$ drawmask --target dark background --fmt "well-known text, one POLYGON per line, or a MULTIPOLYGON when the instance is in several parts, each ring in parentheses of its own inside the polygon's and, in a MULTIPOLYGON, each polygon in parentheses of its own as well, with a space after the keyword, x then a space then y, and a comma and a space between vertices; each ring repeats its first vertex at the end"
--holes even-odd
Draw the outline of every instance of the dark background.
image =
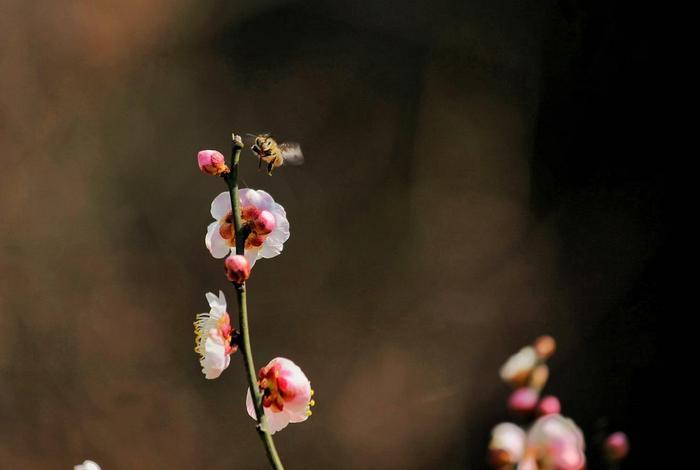
POLYGON ((253 343, 258 367, 277 355, 290 357, 306 370, 318 398, 313 418, 275 435, 286 468, 483 468, 490 428, 505 418, 506 389, 496 374, 505 357, 544 332, 560 341, 548 387, 587 435, 590 468, 601 468, 595 440, 608 431, 626 430, 633 444, 626 468, 639 468, 655 459, 654 401, 659 387, 658 319, 666 313, 660 282, 665 250, 662 205, 666 183, 656 136, 655 57, 649 25, 654 13, 641 3, 631 8, 612 2, 360 2, 190 1, 65 2, 4 0, 0 5, 0 137, 3 148, 0 195, 0 468, 68 468, 90 457, 106 468, 265 468, 264 455, 243 405, 245 382, 239 355, 218 381, 204 381, 192 349, 194 313, 207 310, 203 293, 223 289, 233 301, 219 261, 211 258, 203 244, 210 200, 226 186, 197 172, 194 155, 201 148, 228 149, 230 132, 267 132, 302 143, 308 163, 267 177, 246 152, 241 176, 249 187, 266 189, 287 208, 292 234, 281 257, 257 263, 249 290, 253 343))

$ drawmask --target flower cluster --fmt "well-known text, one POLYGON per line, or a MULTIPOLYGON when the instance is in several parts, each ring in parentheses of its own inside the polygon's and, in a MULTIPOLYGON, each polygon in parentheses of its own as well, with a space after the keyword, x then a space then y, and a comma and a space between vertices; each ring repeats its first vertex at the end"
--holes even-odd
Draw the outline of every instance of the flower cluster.
MULTIPOLYGON (((492 431, 489 447, 489 462, 495 468, 503 470, 509 469, 528 470, 580 470, 585 469, 586 464, 584 435, 574 421, 561 415, 561 403, 555 395, 540 396, 549 376, 549 369, 546 363, 556 350, 556 341, 550 336, 542 336, 510 357, 500 369, 500 376, 513 390, 507 401, 508 409, 518 418, 527 422, 534 419, 532 423, 522 426, 508 422, 498 424, 492 431)), ((626 455, 628 448, 626 437, 621 433, 615 433, 606 440, 606 454, 610 461, 618 461, 626 455)))
MULTIPOLYGON (((211 310, 197 315, 194 323, 195 339, 195 351, 199 354, 202 371, 206 379, 216 379, 229 367, 232 353, 240 349, 248 371, 254 370, 248 337, 245 286, 251 275, 251 269, 259 258, 274 258, 280 254, 290 235, 290 227, 285 209, 268 192, 248 188, 238 189, 236 178, 240 151, 243 147, 241 137, 233 135, 233 157, 229 167, 222 153, 214 150, 202 150, 197 156, 198 166, 203 173, 223 178, 229 189, 215 197, 211 204, 210 213, 214 220, 208 225, 205 240, 206 247, 214 258, 224 259, 225 276, 235 288, 242 332, 233 328, 223 292, 205 294, 211 310)), ((277 357, 260 370, 257 381, 250 375, 246 404, 248 412, 258 423, 262 431, 272 434, 292 423, 304 422, 310 415, 314 402, 310 381, 298 366, 289 359, 277 357)), ((282 468, 273 446, 264 438, 268 456, 274 468, 282 468)))
MULTIPOLYGON (((296 423, 304 421, 312 414, 311 408, 315 403, 312 397, 314 393, 306 376, 303 372, 295 363, 288 359, 278 357, 269 362, 267 366, 260 369, 258 377, 258 385, 262 395, 262 401, 268 423, 268 429, 272 434, 284 428, 290 423, 296 423)), ((248 390, 246 401, 247 410, 252 419, 256 418, 250 390, 248 390)))

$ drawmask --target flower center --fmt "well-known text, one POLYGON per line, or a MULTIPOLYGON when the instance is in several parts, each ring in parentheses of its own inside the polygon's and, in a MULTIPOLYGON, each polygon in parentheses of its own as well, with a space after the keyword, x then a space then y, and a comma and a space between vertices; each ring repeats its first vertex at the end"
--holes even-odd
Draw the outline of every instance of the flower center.
MULTIPOLYGON (((263 212, 254 206, 248 206, 241 209, 241 220, 244 233, 248 233, 245 244, 245 249, 258 248, 262 246, 270 232, 266 230, 265 225, 260 223, 260 219, 263 212)), ((220 220, 219 233, 230 247, 235 247, 236 241, 232 211, 229 211, 224 218, 220 220)))

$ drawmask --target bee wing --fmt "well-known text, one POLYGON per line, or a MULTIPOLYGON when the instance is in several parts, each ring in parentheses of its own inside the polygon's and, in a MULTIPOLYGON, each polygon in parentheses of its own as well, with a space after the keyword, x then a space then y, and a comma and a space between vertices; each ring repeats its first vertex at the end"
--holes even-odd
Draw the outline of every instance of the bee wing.
POLYGON ((283 142, 279 146, 282 156, 284 163, 294 165, 301 165, 304 161, 304 157, 300 147, 300 143, 290 142, 283 142))

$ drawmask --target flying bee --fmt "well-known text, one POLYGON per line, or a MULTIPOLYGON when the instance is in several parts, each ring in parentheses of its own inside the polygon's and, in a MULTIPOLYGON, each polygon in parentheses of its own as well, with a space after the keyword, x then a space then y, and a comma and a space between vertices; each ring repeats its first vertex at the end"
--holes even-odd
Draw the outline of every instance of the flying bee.
POLYGON ((249 135, 255 138, 255 142, 251 149, 259 160, 259 169, 263 161, 267 163, 267 167, 268 175, 272 175, 273 169, 284 164, 300 165, 305 161, 299 144, 294 142, 285 142, 278 144, 269 134, 249 135))

